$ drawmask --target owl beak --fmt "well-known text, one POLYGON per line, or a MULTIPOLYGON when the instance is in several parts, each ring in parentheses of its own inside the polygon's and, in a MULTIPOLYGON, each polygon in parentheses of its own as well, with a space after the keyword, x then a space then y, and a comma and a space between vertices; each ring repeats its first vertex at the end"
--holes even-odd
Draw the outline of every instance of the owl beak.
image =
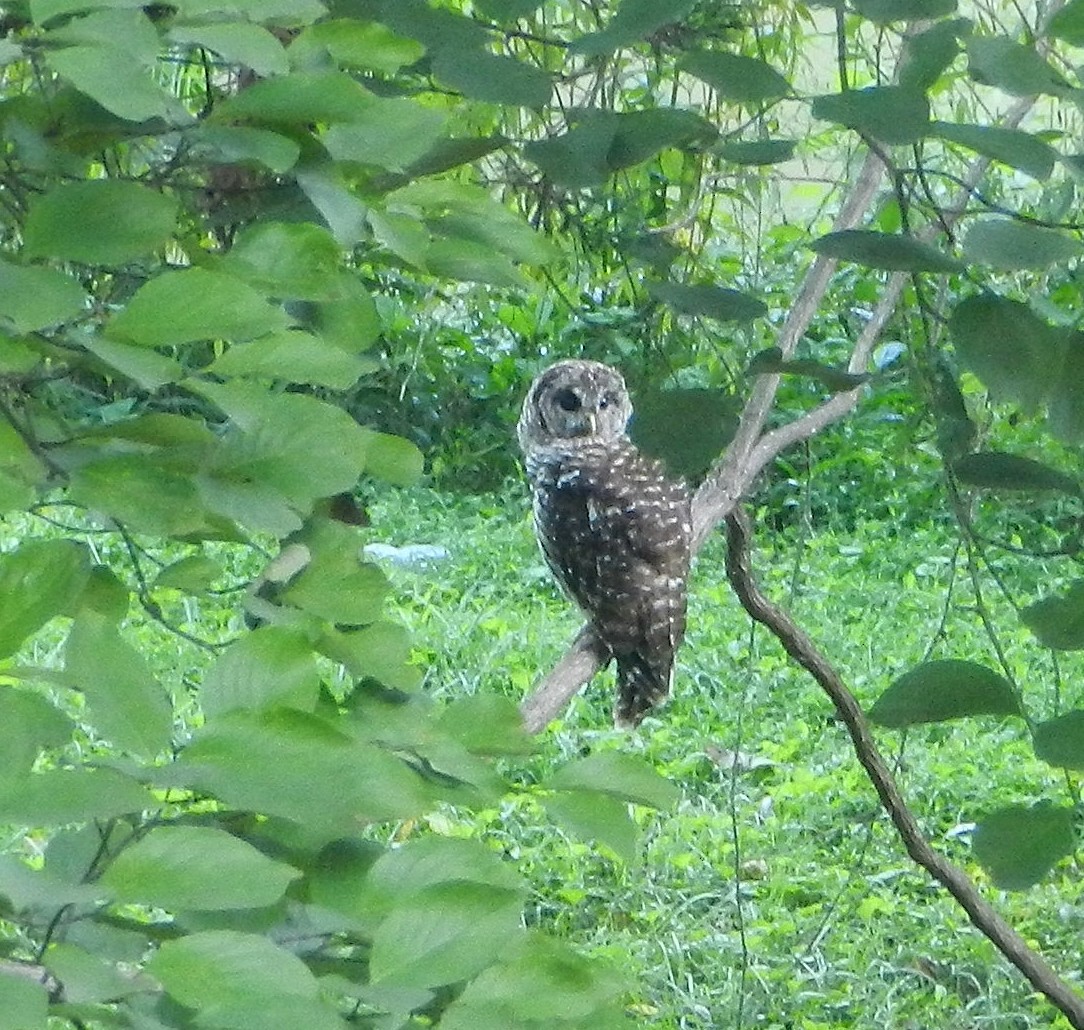
POLYGON ((587 422, 588 435, 595 435, 597 430, 597 416, 593 413, 591 413, 586 416, 587 422))

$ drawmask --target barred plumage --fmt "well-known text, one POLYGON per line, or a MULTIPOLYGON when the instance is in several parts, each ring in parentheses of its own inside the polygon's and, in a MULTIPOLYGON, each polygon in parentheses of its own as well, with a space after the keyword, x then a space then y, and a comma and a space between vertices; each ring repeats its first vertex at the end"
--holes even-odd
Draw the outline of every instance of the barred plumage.
POLYGON ((542 373, 531 386, 519 421, 518 434, 532 488, 536 532, 547 563, 562 586, 588 617, 597 635, 617 661, 619 687, 614 716, 618 725, 634 726, 670 693, 674 656, 684 634, 691 531, 689 492, 683 483, 668 477, 660 463, 640 453, 625 434, 632 407, 621 375, 613 368, 596 362, 573 360, 556 363, 542 373))

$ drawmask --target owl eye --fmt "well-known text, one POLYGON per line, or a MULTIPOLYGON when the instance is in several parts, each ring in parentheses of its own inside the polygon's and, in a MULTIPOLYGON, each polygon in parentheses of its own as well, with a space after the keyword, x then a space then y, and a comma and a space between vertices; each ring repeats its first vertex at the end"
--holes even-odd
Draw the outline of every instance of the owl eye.
POLYGON ((610 406, 617 403, 619 401, 615 393, 606 393, 600 398, 599 405, 600 410, 604 410, 610 406))
POLYGON ((555 400, 557 404, 563 411, 571 413, 579 411, 582 406, 582 402, 580 398, 573 390, 565 388, 558 392, 555 396, 555 400))

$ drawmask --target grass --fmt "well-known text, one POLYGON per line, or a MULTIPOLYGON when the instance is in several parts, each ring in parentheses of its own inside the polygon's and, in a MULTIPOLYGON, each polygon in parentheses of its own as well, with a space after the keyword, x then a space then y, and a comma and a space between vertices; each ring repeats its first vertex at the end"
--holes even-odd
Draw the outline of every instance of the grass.
MULTIPOLYGON (((680 658, 675 699, 633 735, 610 729, 610 673, 596 680, 541 737, 539 755, 509 772, 525 788, 498 810, 459 815, 458 832, 475 832, 514 860, 532 888, 528 919, 627 969, 636 985, 633 1009, 643 1024, 667 1028, 990 1027, 1000 1030, 1066 1026, 967 922, 961 910, 910 863, 874 796, 825 697, 762 631, 753 632, 724 579, 719 541, 710 543, 695 567, 689 634, 680 658), (683 800, 671 812, 638 812, 643 828, 642 860, 628 867, 594 844, 569 837, 547 821, 529 786, 571 757, 602 748, 638 752, 682 789, 683 800)), ((431 566, 392 570, 395 614, 413 630, 427 690, 437 697, 496 691, 519 699, 560 654, 580 620, 553 586, 534 547, 524 495, 515 489, 499 496, 455 499, 420 490, 391 495, 374 506, 374 536, 393 544, 430 543, 447 547, 448 558, 431 566)), ((757 562, 764 584, 816 640, 866 706, 899 674, 927 657, 964 657, 995 665, 969 589, 960 580, 949 594, 957 541, 931 519, 929 526, 897 535, 881 524, 861 525, 848 533, 817 532, 803 540, 762 535, 757 562)), ((967 824, 997 806, 1049 797, 1065 802, 1065 778, 1036 759, 1020 721, 981 719, 912 732, 904 747, 898 734, 882 733, 882 746, 898 760, 901 783, 929 837, 976 878, 994 903, 1066 976, 1079 978, 1082 961, 1078 870, 1066 864, 1030 891, 1008 895, 991 887, 971 858, 967 824)), ((1051 714, 1056 694, 1050 659, 1031 640, 987 577, 981 582, 1009 662, 1040 717, 1051 714)), ((1073 669, 1061 668, 1062 684, 1073 683, 1073 669)))

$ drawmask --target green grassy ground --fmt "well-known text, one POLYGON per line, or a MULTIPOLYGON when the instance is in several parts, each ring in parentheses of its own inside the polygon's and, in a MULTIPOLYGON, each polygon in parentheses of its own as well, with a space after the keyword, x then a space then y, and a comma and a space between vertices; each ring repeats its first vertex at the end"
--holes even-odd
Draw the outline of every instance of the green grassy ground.
MULTIPOLYGON (((1064 1026, 968 923, 956 905, 907 860, 824 697, 763 632, 753 632, 724 580, 719 542, 711 543, 695 568, 690 623, 672 703, 631 735, 610 729, 610 676, 598 678, 542 736, 537 757, 508 771, 528 789, 499 810, 442 816, 445 832, 480 834, 515 860, 533 888, 528 918, 627 968, 638 986, 634 1010, 648 1026, 692 1028, 725 1027, 1021 1028, 1064 1026), (640 753, 681 788, 683 799, 673 811, 643 814, 644 844, 641 862, 626 867, 593 843, 572 839, 550 824, 528 788, 566 758, 601 748, 640 753)), ((390 496, 375 506, 373 536, 393 544, 430 543, 448 548, 448 558, 424 568, 392 569, 396 613, 414 632, 427 690, 437 696, 494 691, 520 698, 559 655, 580 621, 551 583, 536 552, 523 494, 453 499, 420 490, 390 496)), ((866 705, 900 673, 929 655, 992 662, 969 592, 959 584, 948 594, 956 541, 935 528, 893 536, 884 525, 865 525, 843 535, 817 531, 803 541, 761 534, 757 563, 764 583, 819 643, 866 705)), ((1021 722, 984 719, 912 732, 904 749, 899 734, 883 734, 884 749, 898 756, 901 782, 928 836, 983 883, 971 856, 966 824, 997 805, 1065 795, 1064 779, 1034 758, 1021 722)), ((1084 954, 1078 869, 1069 866, 1030 891, 1009 895, 984 884, 989 897, 1066 976, 1080 979, 1084 954)), ((1049 662, 990 589, 987 596, 1003 630, 1007 654, 1038 712, 1047 715, 1055 687, 1049 662)), ((1071 690, 1072 670, 1062 667, 1063 689, 1071 690)))

